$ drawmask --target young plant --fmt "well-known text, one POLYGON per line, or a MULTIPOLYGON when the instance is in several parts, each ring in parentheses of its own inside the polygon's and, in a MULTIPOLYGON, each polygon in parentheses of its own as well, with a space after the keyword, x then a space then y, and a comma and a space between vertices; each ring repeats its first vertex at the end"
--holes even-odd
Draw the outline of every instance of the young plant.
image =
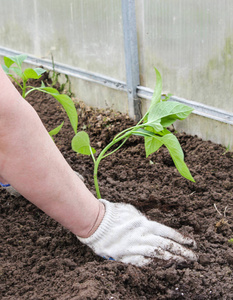
MULTIPOLYGON (((71 90, 71 82, 69 76, 66 74, 64 74, 66 81, 59 85, 59 92, 63 92, 65 89, 66 87, 66 94, 70 97, 74 96, 71 90)), ((51 86, 53 87, 53 86, 57 85, 58 81, 59 81, 59 77, 63 75, 55 70, 55 65, 53 55, 51 55, 52 65, 52 77, 51 75, 52 82, 51 86)))
MULTIPOLYGON (((35 90, 52 95, 63 107, 67 114, 75 134, 77 133, 77 129, 78 119, 77 112, 74 104, 71 98, 64 94, 60 94, 57 89, 50 87, 46 87, 42 81, 41 87, 34 87, 27 84, 29 79, 39 79, 46 70, 39 68, 28 68, 23 71, 22 67, 22 63, 26 60, 27 56, 28 55, 23 54, 15 56, 4 57, 4 61, 5 65, 2 65, 3 69, 8 76, 10 76, 21 89, 22 91, 22 97, 26 98, 28 94, 35 90), (22 80, 18 80, 19 77, 22 80)), ((63 121, 59 126, 49 132, 50 136, 52 137, 58 133, 61 129, 64 123, 63 121)))
POLYGON ((183 120, 191 113, 193 109, 180 103, 172 101, 167 101, 169 97, 161 98, 162 89, 162 79, 159 72, 156 68, 156 87, 152 97, 151 105, 141 120, 134 126, 124 130, 116 135, 113 139, 100 153, 97 158, 94 155, 96 151, 95 149, 91 147, 89 137, 87 133, 83 131, 77 133, 72 140, 72 149, 78 153, 91 156, 94 163, 94 182, 98 199, 101 198, 98 183, 98 179, 97 177, 99 164, 101 160, 112 154, 122 147, 125 142, 133 135, 142 136, 144 139, 146 157, 155 152, 164 144, 166 146, 173 160, 176 167, 181 175, 187 179, 194 182, 194 180, 189 170, 184 161, 184 154, 177 138, 167 128, 177 120, 183 120), (114 146, 115 146, 113 150, 109 150, 114 146))

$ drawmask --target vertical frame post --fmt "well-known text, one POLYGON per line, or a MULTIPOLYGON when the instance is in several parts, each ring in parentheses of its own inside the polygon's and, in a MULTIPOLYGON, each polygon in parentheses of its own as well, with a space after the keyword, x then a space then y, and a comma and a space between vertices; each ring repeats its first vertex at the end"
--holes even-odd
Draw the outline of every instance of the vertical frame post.
POLYGON ((125 63, 126 69, 127 91, 128 95, 128 111, 130 117, 136 120, 140 120, 141 116, 140 105, 140 100, 137 95, 137 88, 140 84, 139 68, 138 49, 137 36, 136 21, 135 4, 135 0, 121 0, 122 10, 123 25, 124 39, 125 63))

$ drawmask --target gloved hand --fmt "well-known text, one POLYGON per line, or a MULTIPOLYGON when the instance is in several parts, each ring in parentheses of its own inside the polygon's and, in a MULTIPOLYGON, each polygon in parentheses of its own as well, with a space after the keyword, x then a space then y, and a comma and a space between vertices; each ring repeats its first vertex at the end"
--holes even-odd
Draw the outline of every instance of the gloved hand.
POLYGON ((133 264, 137 266, 142 266, 151 262, 155 257, 163 260, 168 260, 183 261, 187 260, 196 261, 197 257, 194 252, 180 244, 196 247, 195 241, 188 237, 185 237, 175 230, 159 223, 149 220, 132 205, 120 203, 112 203, 103 199, 99 200, 104 203, 106 212, 104 217, 100 225, 93 235, 87 238, 83 238, 77 237, 81 242, 87 245, 98 255, 111 260, 114 260, 133 264))

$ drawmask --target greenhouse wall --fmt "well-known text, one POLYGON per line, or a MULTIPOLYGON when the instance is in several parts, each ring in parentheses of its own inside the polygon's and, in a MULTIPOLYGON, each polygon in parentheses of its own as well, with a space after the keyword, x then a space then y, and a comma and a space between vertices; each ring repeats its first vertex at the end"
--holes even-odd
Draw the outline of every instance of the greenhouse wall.
POLYGON ((51 56, 54 58, 56 70, 69 75, 72 82, 72 87, 77 99, 83 101, 89 105, 103 108, 107 107, 124 112, 128 112, 132 117, 129 86, 131 73, 137 73, 134 78, 140 78, 134 82, 137 96, 141 101, 142 114, 147 110, 156 81, 154 67, 160 71, 163 79, 163 93, 171 92, 174 98, 195 108, 194 113, 187 120, 175 124, 177 129, 224 145, 233 151, 233 20, 232 16, 233 2, 229 0, 174 0, 170 1, 158 0, 121 0, 64 0, 0 0, 0 60, 3 61, 3 56, 21 53, 27 53, 29 58, 27 63, 46 66, 52 70, 51 56), (124 34, 136 31, 136 43, 124 34), (132 3, 135 7, 136 22, 126 19, 133 17, 132 3), (136 58, 127 64, 131 57, 136 58), (128 8, 130 15, 125 13, 128 8), (132 52, 127 51, 132 47, 132 52))

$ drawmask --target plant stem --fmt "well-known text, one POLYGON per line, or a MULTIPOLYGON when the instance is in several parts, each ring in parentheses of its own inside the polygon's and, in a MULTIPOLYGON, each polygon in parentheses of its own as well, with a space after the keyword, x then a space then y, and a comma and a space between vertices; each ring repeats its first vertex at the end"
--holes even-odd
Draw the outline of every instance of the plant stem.
POLYGON ((91 147, 90 148, 91 156, 93 160, 94 164, 95 164, 96 161, 93 153, 91 147))
POLYGON ((27 89, 26 85, 26 81, 24 80, 23 80, 22 94, 22 96, 25 100, 26 96, 26 87, 27 89))
POLYGON ((122 147, 125 142, 126 142, 129 137, 128 137, 126 138, 125 138, 123 142, 115 149, 111 152, 103 156, 102 159, 103 159, 112 154, 122 147))
POLYGON ((98 179, 97 177, 99 164, 102 159, 109 155, 104 155, 113 145, 117 143, 123 139, 125 139, 121 145, 118 148, 111 152, 112 153, 119 149, 129 137, 131 135, 135 128, 133 126, 133 128, 130 132, 126 132, 125 134, 121 136, 116 139, 114 139, 103 149, 94 163, 94 181, 97 197, 99 200, 101 197, 101 196, 98 183, 98 179))
POLYGON ((50 93, 43 90, 39 88, 37 88, 30 86, 28 86, 26 87, 31 89, 25 93, 25 97, 27 97, 28 94, 36 90, 38 90, 45 93, 50 94, 50 93))
POLYGON ((12 76, 12 78, 21 89, 22 91, 23 89, 23 88, 16 78, 12 76))

